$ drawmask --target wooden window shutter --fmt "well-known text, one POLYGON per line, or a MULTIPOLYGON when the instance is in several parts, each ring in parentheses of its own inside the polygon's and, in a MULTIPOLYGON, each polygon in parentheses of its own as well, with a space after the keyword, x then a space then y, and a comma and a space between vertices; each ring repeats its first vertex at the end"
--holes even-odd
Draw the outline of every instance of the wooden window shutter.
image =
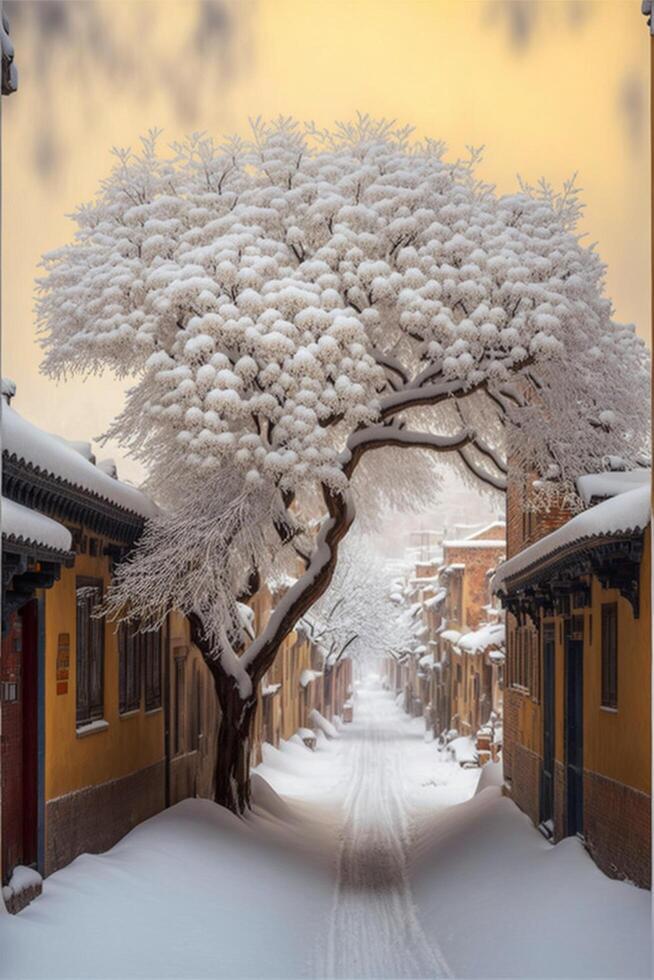
POLYGON ((102 581, 94 579, 78 578, 76 584, 76 661, 77 667, 76 718, 78 727, 103 717, 104 703, 104 619, 92 616, 102 599, 102 581))
POLYGON ((77 593, 76 638, 76 665, 77 673, 76 696, 76 717, 78 726, 89 721, 90 715, 89 686, 89 630, 88 625, 89 609, 85 594, 85 590, 78 588, 77 593))

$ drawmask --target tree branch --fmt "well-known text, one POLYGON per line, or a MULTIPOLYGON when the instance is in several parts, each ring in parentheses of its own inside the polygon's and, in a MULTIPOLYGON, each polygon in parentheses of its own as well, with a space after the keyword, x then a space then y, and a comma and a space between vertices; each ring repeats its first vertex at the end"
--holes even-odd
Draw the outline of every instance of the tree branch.
POLYGON ((458 454, 468 470, 478 479, 482 482, 490 486, 494 489, 500 492, 506 492, 507 486, 507 481, 504 476, 500 477, 495 476, 489 473, 475 462, 466 448, 458 449, 458 454))

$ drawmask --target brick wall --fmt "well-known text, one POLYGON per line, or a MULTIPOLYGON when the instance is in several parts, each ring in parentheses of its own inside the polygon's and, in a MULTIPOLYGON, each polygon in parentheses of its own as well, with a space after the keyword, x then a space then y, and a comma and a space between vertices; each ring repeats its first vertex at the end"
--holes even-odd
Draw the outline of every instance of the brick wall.
POLYGON ((504 541, 499 541, 497 547, 487 548, 463 547, 445 547, 444 552, 444 561, 446 565, 465 563, 464 580, 464 595, 465 607, 462 611, 462 624, 474 629, 489 618, 484 607, 490 600, 487 572, 496 567, 506 550, 504 541))
POLYGON ((517 741, 514 745, 512 769, 511 798, 530 818, 536 826, 540 821, 540 776, 542 764, 542 758, 517 741))
POLYGON ((161 811, 165 804, 164 784, 165 776, 165 761, 156 764, 126 777, 88 788, 48 801, 46 805, 46 840, 45 873, 49 874, 68 864, 81 853, 100 853, 107 850, 139 823, 161 811))
POLYGON ((629 880, 642 887, 651 888, 651 800, 649 796, 615 781, 585 770, 584 775, 584 836, 586 844, 593 858, 602 870, 609 876, 629 880))
POLYGON ((533 474, 525 477, 510 466, 506 499, 507 557, 512 557, 520 551, 558 528, 573 516, 569 509, 559 506, 552 506, 546 511, 530 511, 526 505, 532 495, 526 489, 534 478, 533 474))
POLYGON ((511 783, 513 778, 513 765, 514 747, 519 741, 519 695, 505 686, 503 704, 503 770, 505 782, 511 783))

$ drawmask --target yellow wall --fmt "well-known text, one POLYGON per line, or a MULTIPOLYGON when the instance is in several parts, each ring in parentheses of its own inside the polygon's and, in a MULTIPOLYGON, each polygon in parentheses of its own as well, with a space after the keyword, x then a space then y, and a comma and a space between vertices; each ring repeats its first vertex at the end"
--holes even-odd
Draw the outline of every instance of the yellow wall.
POLYGON ((103 580, 105 591, 110 583, 108 558, 81 554, 76 556, 75 567, 62 569, 61 579, 50 589, 44 592, 45 614, 45 798, 49 800, 82 788, 122 777, 158 762, 164 758, 163 724, 163 708, 146 713, 142 709, 120 718, 118 710, 119 685, 117 637, 112 624, 105 624, 104 691, 104 717, 109 724, 107 729, 81 736, 76 731, 76 576, 86 576, 103 580), (70 633, 70 660, 68 690, 66 694, 56 694, 56 668, 58 637, 60 633, 70 633))
POLYGON ((644 545, 644 554, 640 572, 640 613, 638 619, 634 619, 630 603, 615 590, 604 590, 598 581, 593 580, 592 609, 593 622, 592 644, 588 642, 588 625, 586 621, 584 655, 584 767, 639 790, 650 793, 651 781, 651 609, 650 576, 651 572, 650 533, 648 528, 644 545), (601 707, 601 602, 618 602, 618 707, 614 712, 601 707))
MULTIPOLYGON (((645 538, 643 559, 640 568, 640 616, 635 619, 629 602, 614 589, 604 589, 596 578, 592 579, 591 607, 584 609, 573 609, 571 614, 584 616, 584 721, 583 752, 584 768, 645 792, 651 792, 651 577, 650 529, 645 538), (618 710, 614 711, 601 707, 601 605, 606 602, 618 602, 618 710), (592 616, 592 639, 590 622, 592 616)), ((565 712, 565 659, 562 615, 543 619, 543 624, 553 623, 555 639, 555 757, 562 764, 565 760, 564 730, 565 712)), ((524 746, 542 756, 542 705, 525 694, 513 698, 517 713, 518 739, 524 746)), ((544 681, 541 676, 541 698, 544 681)), ((513 688, 512 694, 519 695, 513 688)))
POLYGON ((186 617, 177 611, 172 611, 168 618, 169 643, 164 655, 169 657, 169 739, 170 771, 169 795, 171 804, 192 795, 213 799, 214 794, 217 744, 221 713, 212 676, 199 649, 191 642, 190 625, 186 617), (184 652, 184 681, 181 710, 181 746, 179 752, 175 753, 175 709, 176 687, 175 682, 176 658, 180 653, 180 647, 184 652), (192 749, 190 743, 191 720, 195 712, 193 701, 193 676, 196 669, 202 678, 202 697, 199 740, 197 749, 192 749))

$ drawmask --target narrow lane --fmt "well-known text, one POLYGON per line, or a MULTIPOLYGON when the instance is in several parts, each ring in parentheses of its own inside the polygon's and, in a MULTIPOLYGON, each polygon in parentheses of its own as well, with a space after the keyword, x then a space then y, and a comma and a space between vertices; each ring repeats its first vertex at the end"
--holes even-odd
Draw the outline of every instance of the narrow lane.
POLYGON ((323 975, 330 978, 434 978, 452 976, 432 934, 427 937, 418 919, 410 887, 408 874, 410 815, 403 787, 403 768, 418 736, 409 736, 398 724, 399 710, 385 691, 361 690, 357 703, 356 722, 343 731, 342 758, 347 783, 335 891, 323 975))

